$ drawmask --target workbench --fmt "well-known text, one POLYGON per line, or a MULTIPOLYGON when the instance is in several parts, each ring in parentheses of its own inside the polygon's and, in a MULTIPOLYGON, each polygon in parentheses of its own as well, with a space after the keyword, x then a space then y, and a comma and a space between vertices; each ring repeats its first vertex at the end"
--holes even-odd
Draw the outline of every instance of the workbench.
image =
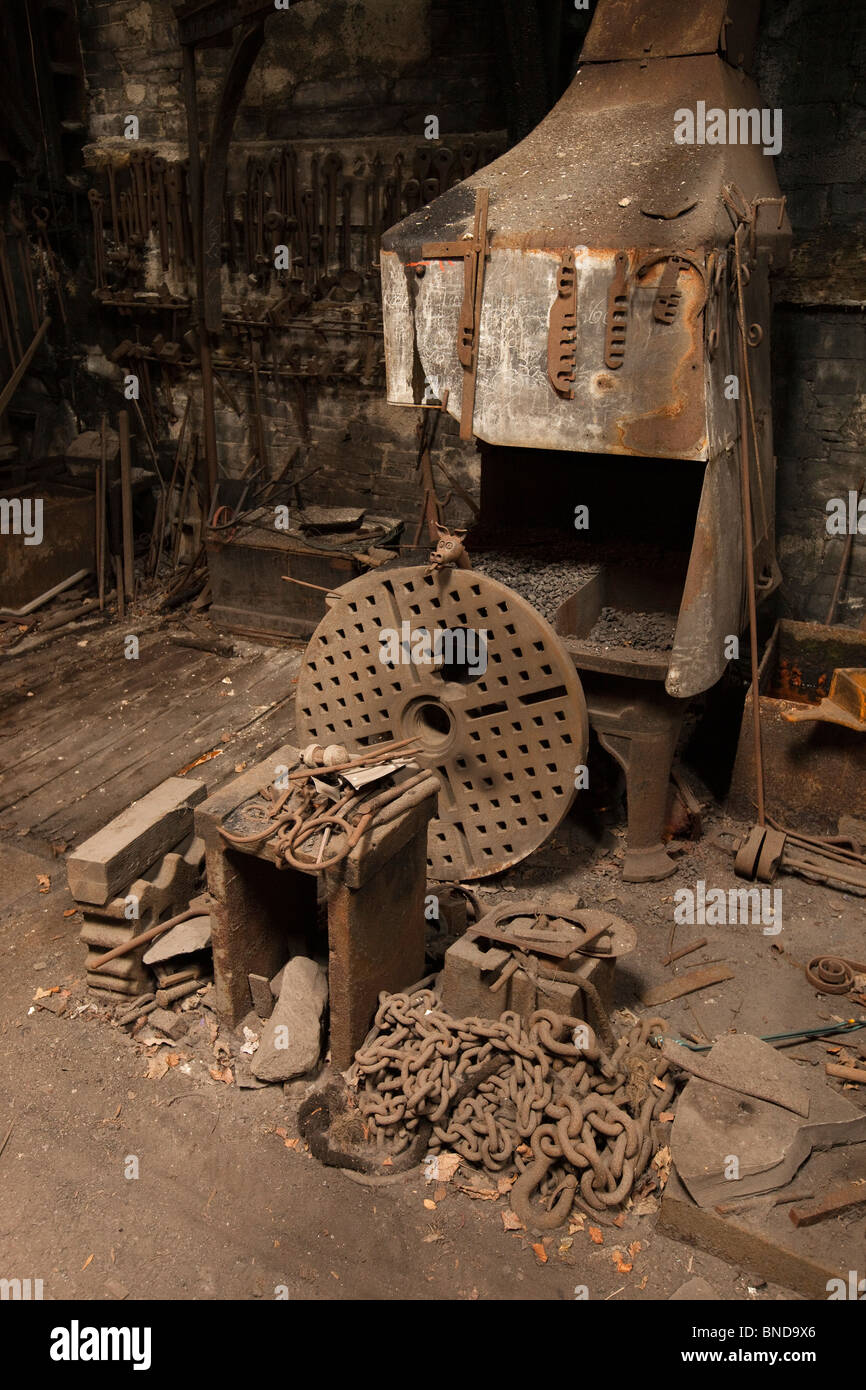
POLYGON ((229 1026, 236 1027, 252 1008, 249 974, 273 977, 288 959, 299 934, 310 940, 316 929, 318 903, 317 878, 322 878, 327 910, 331 1060, 336 1069, 347 1069, 370 1028, 381 991, 395 992, 413 984, 424 975, 427 827, 437 808, 438 780, 434 776, 406 796, 407 809, 400 809, 400 801, 388 808, 389 820, 378 827, 375 819, 341 863, 321 873, 301 871, 280 861, 271 841, 240 847, 228 844, 219 831, 224 827, 237 837, 251 833, 262 824, 249 813, 261 789, 299 764, 299 750, 286 743, 254 767, 245 770, 196 808, 195 825, 206 846, 206 873, 211 905, 216 1009, 229 1026))

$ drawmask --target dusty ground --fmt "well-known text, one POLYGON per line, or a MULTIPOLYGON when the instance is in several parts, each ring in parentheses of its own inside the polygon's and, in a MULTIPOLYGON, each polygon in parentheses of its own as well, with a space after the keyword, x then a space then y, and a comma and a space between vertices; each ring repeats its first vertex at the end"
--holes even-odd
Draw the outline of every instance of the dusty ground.
MULTIPOLYGON (((296 1140, 293 1119, 299 1091, 247 1090, 213 1080, 204 1066, 174 1067, 160 1080, 146 1080, 147 1061, 123 1031, 87 1009, 77 919, 71 915, 63 861, 8 834, 0 845, 0 1145, 0 1245, 3 1276, 43 1278, 47 1298, 272 1299, 283 1285, 292 1299, 573 1299, 576 1285, 586 1284, 591 1300, 667 1299, 691 1274, 707 1278, 722 1299, 790 1299, 790 1292, 769 1285, 750 1292, 748 1273, 656 1233, 654 1217, 629 1217, 620 1232, 605 1230, 605 1245, 593 1246, 586 1231, 548 1239, 542 1264, 525 1233, 503 1230, 505 1202, 473 1199, 449 1185, 432 1210, 433 1190, 417 1172, 377 1186, 319 1166, 296 1140), (59 1017, 33 1003, 38 988, 69 989, 66 1014, 59 1017), (640 1242, 630 1273, 617 1274, 611 1248, 640 1242), (124 1177, 130 1154, 139 1158, 139 1177, 124 1177), (40 893, 37 874, 49 875, 50 891, 40 893)), ((639 947, 619 971, 618 1005, 635 1009, 640 988, 721 957, 735 970, 735 979, 657 1009, 676 1031, 775 1033, 827 1021, 851 1010, 811 990, 797 965, 824 948, 863 959, 864 901, 784 877, 782 934, 765 938, 759 926, 678 927, 677 945, 706 934, 708 946, 669 969, 659 963, 668 950, 675 890, 703 877, 709 886, 733 886, 730 859, 706 839, 689 849, 673 878, 656 885, 623 885, 618 874, 623 828, 614 810, 594 825, 573 813, 553 840, 522 868, 482 888, 485 903, 557 890, 618 913, 638 927, 639 947)), ((824 1066, 825 1048, 814 1043, 791 1050, 807 1066, 824 1066)), ((863 1218, 844 1229, 862 1245, 863 1218)))

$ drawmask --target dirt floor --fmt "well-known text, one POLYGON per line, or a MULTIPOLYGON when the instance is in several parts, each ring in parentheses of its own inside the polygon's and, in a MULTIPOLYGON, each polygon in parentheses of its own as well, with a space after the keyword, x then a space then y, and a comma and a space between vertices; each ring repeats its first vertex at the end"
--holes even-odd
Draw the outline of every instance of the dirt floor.
MULTIPOLYGON (((96 1299, 571 1299, 582 1285, 592 1300, 665 1299, 693 1275, 707 1279, 722 1300, 776 1300, 797 1295, 657 1232, 655 1214, 627 1216, 621 1228, 604 1227, 602 1244, 594 1244, 587 1229, 539 1237, 504 1227, 507 1198, 474 1198, 454 1185, 427 1184, 420 1170, 382 1182, 321 1168, 298 1138, 293 1118, 307 1085, 248 1090, 215 1079, 200 1059, 184 1056, 159 1079, 147 1079, 148 1060, 140 1046, 93 1006, 82 979, 83 957, 59 844, 78 842, 130 799, 220 745, 224 751, 196 768, 212 788, 254 752, 259 757, 292 734, 292 683, 300 651, 247 647, 236 666, 201 652, 166 655, 153 635, 162 663, 158 681, 76 646, 75 636, 53 644, 50 659, 3 666, 0 697, 9 706, 0 739, 0 979, 0 1222, 1 1276, 43 1278, 46 1298, 96 1299), (117 773, 78 797, 74 777, 89 775, 91 741, 111 711, 119 722, 113 757, 117 773), (66 1011, 58 1017, 33 996, 57 986, 66 1011), (195 712, 166 734, 165 710, 195 712), (22 748, 31 708, 35 722, 26 764, 22 748), (59 745, 61 722, 82 720, 59 745), (226 670, 238 695, 223 697, 226 670), (54 771, 59 758, 75 758, 62 773, 54 771)), ((777 1033, 850 1015, 850 1002, 817 995, 804 978, 801 964, 823 949, 863 959, 864 901, 784 876, 782 932, 766 937, 759 926, 677 927, 676 946, 706 935, 706 947, 668 968, 660 964, 670 945, 675 891, 703 878, 709 887, 734 887, 731 859, 708 838, 723 821, 718 811, 705 814, 704 839, 688 847, 674 876, 658 885, 624 885, 618 875, 625 834, 619 806, 591 819, 578 805, 544 849, 516 870, 480 886, 484 905, 559 892, 586 906, 603 905, 637 927, 639 947, 618 969, 617 1006, 642 1012, 641 989, 711 961, 728 961, 735 978, 657 1009, 675 1034, 777 1033)), ((851 1249, 862 1249, 866 1218, 853 1216, 825 1225, 827 1256, 847 1275, 851 1249)), ((805 1066, 823 1069, 827 1049, 814 1041, 789 1050, 805 1066)), ((866 1033, 849 1043, 853 1056, 865 1055, 866 1033)))

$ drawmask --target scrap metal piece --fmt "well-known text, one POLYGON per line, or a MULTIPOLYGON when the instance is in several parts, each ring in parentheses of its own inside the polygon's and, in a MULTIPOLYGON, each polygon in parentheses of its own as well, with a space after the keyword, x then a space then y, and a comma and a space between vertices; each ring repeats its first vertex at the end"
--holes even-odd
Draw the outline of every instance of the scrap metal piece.
POLYGON ((579 678, 561 640, 530 604, 501 584, 470 569, 447 568, 431 574, 420 566, 365 574, 345 585, 310 640, 298 683, 297 720, 300 741, 370 746, 384 738, 417 737, 413 762, 436 771, 440 782, 438 818, 431 822, 428 849, 432 877, 447 881, 485 877, 520 861, 545 841, 566 814, 575 793, 574 768, 584 762, 588 741, 587 711, 579 678), (441 641, 439 657, 428 648, 441 641))
MULTIPOLYGON (((717 1202, 778 1190, 790 1181, 812 1150, 825 1150, 840 1144, 862 1143, 866 1137, 866 1115, 822 1080, 757 1038, 739 1034, 736 1071, 730 1085, 693 1077, 680 1096, 669 1142, 677 1174, 698 1206, 713 1207, 717 1202), (809 1108, 806 1120, 781 1105, 737 1091, 736 1076, 761 1077, 761 1086, 792 1087, 791 1094, 802 1088, 809 1094, 809 1108), (737 1135, 738 1176, 732 1178, 728 1165, 733 1131, 737 1135)), ((727 1067, 727 1054, 734 1034, 717 1042, 706 1057, 727 1067)))
POLYGON ((805 968, 805 973, 808 983, 819 992, 839 995, 846 994, 854 988, 856 982, 855 975, 866 974, 866 963, 829 955, 813 957, 805 968))
POLYGON ((834 1189, 824 1197, 801 1207, 792 1207, 789 1211, 789 1217, 795 1227, 811 1226, 827 1219, 833 1218, 866 1204, 866 1181, 861 1179, 834 1189))
POLYGON ((841 725, 859 732, 866 732, 866 668, 838 668, 833 672, 829 694, 816 706, 804 706, 784 712, 787 722, 826 722, 841 725))
POLYGON ((570 251, 563 254, 556 276, 556 297, 551 308, 548 339, 548 373, 553 389, 565 399, 574 400, 573 383, 575 379, 575 354, 577 319, 575 254, 570 251))

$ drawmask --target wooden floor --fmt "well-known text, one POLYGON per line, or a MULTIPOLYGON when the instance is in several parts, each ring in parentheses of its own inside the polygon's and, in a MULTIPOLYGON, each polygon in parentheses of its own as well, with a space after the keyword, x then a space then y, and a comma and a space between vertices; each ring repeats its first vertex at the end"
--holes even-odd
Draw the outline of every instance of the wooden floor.
POLYGON ((295 681, 303 651, 301 646, 272 647, 237 641, 235 657, 227 658, 173 644, 161 630, 141 635, 138 660, 124 658, 124 630, 114 623, 95 634, 68 636, 27 656, 0 664, 0 839, 28 848, 53 844, 76 845, 170 775, 188 775, 203 779, 211 792, 234 773, 237 764, 259 761, 285 740, 293 727, 295 681), (223 751, 193 768, 188 765, 217 748, 223 751))

